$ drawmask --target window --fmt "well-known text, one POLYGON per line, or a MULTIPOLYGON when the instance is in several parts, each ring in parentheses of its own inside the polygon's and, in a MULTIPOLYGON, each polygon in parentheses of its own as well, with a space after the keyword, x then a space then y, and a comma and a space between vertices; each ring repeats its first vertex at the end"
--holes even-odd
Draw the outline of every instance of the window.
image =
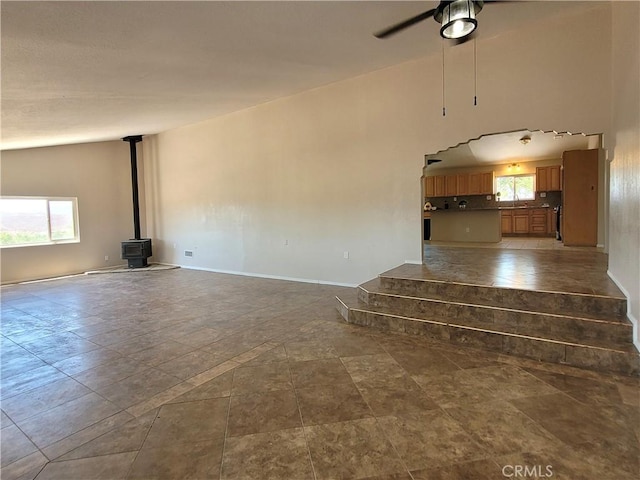
POLYGON ((33 197, 1 197, 0 202, 0 246, 20 246, 75 242, 79 241, 77 214, 77 198, 33 197))
POLYGON ((496 187, 499 194, 500 201, 508 201, 531 200, 535 200, 534 174, 527 174, 523 175, 503 176, 496 178, 496 187))

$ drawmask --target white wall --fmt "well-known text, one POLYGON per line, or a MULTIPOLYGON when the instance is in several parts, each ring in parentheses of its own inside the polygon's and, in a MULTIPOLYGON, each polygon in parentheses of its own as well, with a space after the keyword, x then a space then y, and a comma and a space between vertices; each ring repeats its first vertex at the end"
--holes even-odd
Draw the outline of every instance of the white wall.
POLYGON ((145 155, 149 232, 156 241, 154 249, 161 261, 208 269, 350 284, 357 284, 403 262, 421 260, 421 183, 423 156, 484 134, 525 128, 593 133, 604 132, 610 124, 610 5, 596 3, 591 11, 567 18, 561 18, 478 42, 478 107, 473 107, 472 43, 447 49, 447 117, 441 115, 441 57, 432 57, 386 69, 188 127, 176 129, 145 140, 145 155), (194 250, 193 258, 183 257, 184 250, 194 250))
POLYGON ((0 159, 1 171, 1 193, 5 196, 45 196, 78 197, 80 243, 3 248, 1 252, 2 267, 1 272, 2 283, 8 283, 83 272, 88 270, 124 263, 120 258, 120 242, 133 236, 129 144, 120 141, 3 151, 0 159), (109 261, 104 260, 105 255, 110 257, 109 261))
POLYGON ((609 271, 611 276, 625 292, 629 300, 629 317, 634 321, 636 345, 640 348, 640 333, 637 325, 640 320, 640 83, 639 79, 640 65, 640 4, 633 2, 614 2, 612 19, 613 23, 612 62, 613 119, 612 124, 610 158, 610 188, 609 271))

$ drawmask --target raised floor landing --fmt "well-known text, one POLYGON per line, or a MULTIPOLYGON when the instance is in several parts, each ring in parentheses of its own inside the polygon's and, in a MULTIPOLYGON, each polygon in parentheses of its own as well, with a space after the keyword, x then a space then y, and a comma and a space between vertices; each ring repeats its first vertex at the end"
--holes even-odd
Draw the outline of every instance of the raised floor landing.
POLYGON ((496 287, 609 296, 617 298, 624 298, 623 294, 607 274, 608 255, 592 249, 567 249, 551 250, 539 249, 535 250, 441 246, 430 245, 425 248, 423 265, 406 264, 384 273, 406 278, 436 280, 496 287))
POLYGON ((355 295, 338 297, 337 307, 347 322, 384 331, 424 336, 437 341, 479 348, 504 354, 525 357, 540 361, 570 365, 576 367, 632 375, 640 375, 640 357, 633 343, 633 327, 627 316, 627 301, 621 291, 607 275, 607 256, 593 249, 541 250, 495 249, 430 245, 425 249, 424 265, 406 264, 382 273, 376 278, 359 286, 355 295))

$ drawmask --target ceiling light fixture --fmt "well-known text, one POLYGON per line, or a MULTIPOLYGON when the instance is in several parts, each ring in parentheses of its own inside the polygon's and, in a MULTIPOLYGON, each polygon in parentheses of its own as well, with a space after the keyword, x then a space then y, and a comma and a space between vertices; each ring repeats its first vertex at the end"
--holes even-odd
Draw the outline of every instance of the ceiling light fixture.
POLYGON ((520 169, 520 165, 517 163, 511 163, 513 164, 509 164, 507 168, 509 169, 507 170, 516 169, 520 169))
POLYGON ((529 136, 524 136, 518 140, 524 145, 526 145, 530 143, 531 141, 531 137, 529 136))
POLYGON ((477 26, 476 14, 482 9, 484 2, 468 0, 455 0, 450 2, 441 2, 434 15, 434 19, 442 24, 440 31, 440 35, 444 38, 449 39, 459 39, 465 37, 473 32, 477 26))

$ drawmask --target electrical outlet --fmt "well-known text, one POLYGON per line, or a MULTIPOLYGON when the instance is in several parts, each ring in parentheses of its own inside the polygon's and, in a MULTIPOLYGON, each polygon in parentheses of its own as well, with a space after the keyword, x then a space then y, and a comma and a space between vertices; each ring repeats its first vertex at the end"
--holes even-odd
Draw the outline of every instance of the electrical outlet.
POLYGON ((193 251, 187 250, 184 251, 184 256, 187 257, 193 257, 193 251))
POLYGON ((343 255, 344 259, 349 259, 349 253, 348 251, 344 251, 343 255))
POLYGON ((109 261, 109 255, 105 255, 104 258, 105 261, 109 261))
POLYGON ((457 197, 455 195, 453 198, 453 201, 457 201, 457 197))
POLYGON ((486 200, 490 200, 492 199, 492 195, 487 195, 486 198, 486 200))
POLYGON ((466 233, 470 233, 470 227, 466 227, 466 233))
POLYGON ((541 192, 540 195, 541 198, 546 198, 547 195, 546 192, 541 192))
POLYGON ((289 243, 288 239, 285 239, 284 241, 284 245, 287 246, 289 245, 289 243))

